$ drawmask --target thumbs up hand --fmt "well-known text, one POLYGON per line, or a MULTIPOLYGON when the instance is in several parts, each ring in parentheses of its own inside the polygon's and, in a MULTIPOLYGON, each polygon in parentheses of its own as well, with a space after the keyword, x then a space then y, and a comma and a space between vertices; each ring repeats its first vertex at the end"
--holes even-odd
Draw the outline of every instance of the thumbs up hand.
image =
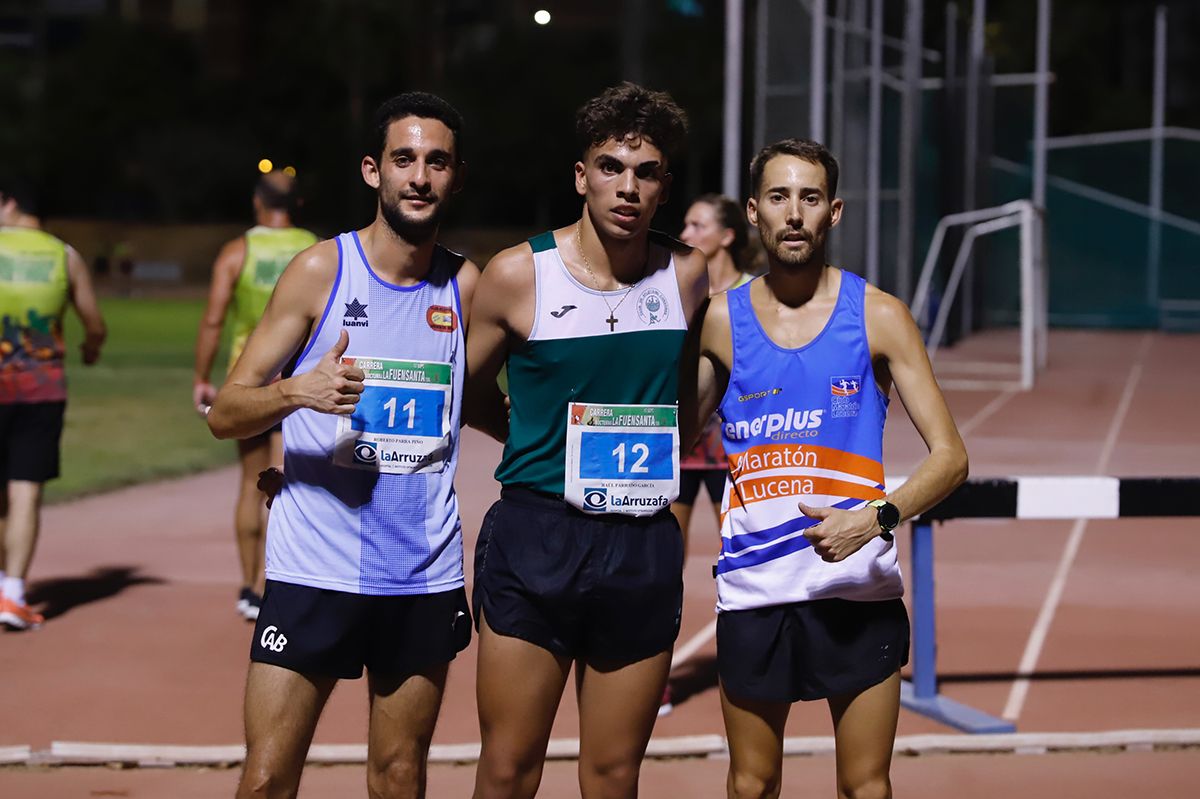
POLYGON ((333 347, 325 353, 312 370, 296 377, 298 401, 302 406, 321 412, 343 415, 352 415, 364 389, 364 374, 362 370, 343 361, 342 357, 348 347, 349 337, 347 331, 343 329, 333 347))

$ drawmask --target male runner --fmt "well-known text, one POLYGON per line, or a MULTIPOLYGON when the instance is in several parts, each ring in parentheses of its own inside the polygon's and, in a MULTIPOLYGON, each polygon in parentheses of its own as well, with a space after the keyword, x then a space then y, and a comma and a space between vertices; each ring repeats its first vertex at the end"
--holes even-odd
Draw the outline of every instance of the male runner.
POLYGON ((678 628, 682 597, 680 532, 668 509, 678 486, 677 370, 686 328, 708 292, 702 255, 650 229, 652 215, 668 197, 670 163, 686 136, 686 116, 668 95, 625 82, 586 103, 576 117, 582 159, 575 165, 575 187, 585 204, 579 221, 502 252, 490 262, 481 279, 469 340, 468 413, 471 421, 507 443, 496 475, 504 490, 485 518, 476 547, 474 601, 480 637, 477 692, 482 742, 475 797, 532 797, 539 786, 550 731, 572 663, 576 664, 580 727, 579 781, 583 797, 635 796, 640 765, 653 726, 678 628), (495 376, 506 363, 512 422, 506 419, 495 376))
POLYGON ((917 326, 902 302, 825 261, 827 231, 839 222, 844 204, 836 198, 838 165, 827 149, 811 141, 789 139, 767 146, 752 160, 748 217, 763 239, 769 265, 768 275, 711 300, 700 339, 698 420, 718 410, 730 472, 723 500, 722 551, 717 563, 718 613, 717 641, 722 703, 731 756, 728 789, 731 798, 780 796, 784 726, 793 701, 824 698, 829 704, 835 732, 837 783, 839 797, 891 797, 889 769, 899 709, 899 669, 907 661, 909 628, 891 531, 902 520, 930 508, 967 477, 967 454, 932 372, 917 326), (882 462, 882 436, 889 395, 894 387, 930 452, 901 488, 886 494, 882 462))
MULTIPOLYGON (((294 178, 279 170, 260 177, 252 198, 256 224, 244 234, 224 245, 214 263, 208 302, 196 339, 193 403, 200 415, 204 417, 216 396, 217 388, 209 381, 226 315, 232 304, 233 332, 229 369, 236 363, 247 339, 264 310, 281 272, 294 255, 317 242, 315 234, 293 226, 292 214, 299 199, 294 178)), ((282 443, 279 425, 266 434, 237 441, 241 474, 234 523, 242 580, 236 608, 245 619, 256 620, 261 606, 262 563, 265 538, 265 516, 256 483, 258 474, 272 465, 282 463, 282 443)))
POLYGON ((64 365, 63 315, 68 302, 82 320, 85 336, 81 349, 83 363, 90 366, 98 360, 106 331, 85 262, 75 250, 43 230, 29 198, 12 185, 0 185, 0 408, 0 456, 6 488, 0 499, 0 625, 19 630, 41 627, 44 617, 30 608, 25 598, 25 580, 33 557, 40 526, 40 507, 45 482, 58 476, 66 396, 64 365))
POLYGON ((469 642, 470 624, 464 588, 461 526, 453 481, 457 461, 466 313, 479 271, 473 264, 436 244, 445 205, 464 180, 461 117, 446 101, 426 93, 407 93, 385 102, 376 113, 375 139, 361 166, 364 181, 378 192, 377 216, 370 226, 309 247, 290 263, 207 419, 218 438, 245 438, 283 422, 285 483, 270 512, 266 554, 266 589, 252 644, 245 702, 247 758, 237 796, 294 796, 318 716, 338 678, 356 679, 366 667, 370 699, 368 790, 372 797, 423 797, 426 759, 444 688, 448 663, 469 642), (293 375, 277 382, 271 380, 299 350, 293 375))

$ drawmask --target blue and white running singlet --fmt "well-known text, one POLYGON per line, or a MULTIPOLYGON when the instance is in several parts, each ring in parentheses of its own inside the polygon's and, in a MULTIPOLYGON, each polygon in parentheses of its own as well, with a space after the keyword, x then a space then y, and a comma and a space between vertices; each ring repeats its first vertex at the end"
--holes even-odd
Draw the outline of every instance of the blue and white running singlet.
POLYGON ((717 566, 718 610, 740 610, 825 598, 870 601, 901 597, 904 592, 894 544, 877 537, 842 562, 828 564, 815 553, 803 532, 817 522, 800 513, 796 502, 852 510, 885 495, 881 439, 889 400, 875 383, 864 318, 865 280, 842 270, 837 302, 828 323, 812 342, 796 350, 780 347, 766 335, 750 302, 751 283, 727 293, 734 355, 728 389, 721 401, 722 441, 729 468, 722 508, 722 549, 717 566))
POLYGON ((441 592, 464 586, 461 526, 453 483, 457 460, 465 351, 456 273, 463 257, 438 246, 425 281, 411 287, 387 284, 370 268, 356 232, 338 236, 339 268, 324 314, 293 373, 310 371, 346 330, 350 338, 345 355, 365 372, 365 390, 353 416, 347 417, 300 409, 283 420, 285 486, 270 511, 266 552, 266 575, 271 580, 361 594, 405 595, 441 592))

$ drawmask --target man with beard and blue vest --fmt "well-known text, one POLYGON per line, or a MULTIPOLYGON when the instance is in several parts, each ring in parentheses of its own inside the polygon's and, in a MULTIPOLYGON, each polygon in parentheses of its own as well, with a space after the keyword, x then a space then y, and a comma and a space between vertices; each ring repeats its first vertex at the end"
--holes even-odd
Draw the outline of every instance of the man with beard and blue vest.
POLYGON ((469 642, 470 620, 464 589, 461 525, 453 482, 458 452, 467 312, 479 271, 472 263, 436 243, 448 197, 462 187, 462 117, 443 99, 424 93, 407 93, 388 101, 377 110, 371 148, 362 161, 363 180, 378 192, 377 216, 370 226, 309 247, 288 265, 235 367, 215 399, 208 420, 215 436, 232 439, 256 435, 283 421, 285 478, 270 514, 266 550, 266 588, 252 643, 245 697, 247 757, 237 796, 294 796, 318 717, 337 681, 367 672, 370 704, 367 781, 370 796, 423 797, 426 759, 444 688, 448 664, 469 642), (271 382, 294 357, 290 377, 271 382))
POLYGON ((891 797, 890 764, 898 717, 901 667, 908 661, 909 628, 892 531, 901 521, 929 509, 967 477, 966 450, 932 372, 918 328, 904 304, 848 271, 826 264, 826 236, 842 215, 843 203, 837 197, 838 163, 826 148, 812 141, 787 139, 763 148, 752 161, 748 219, 758 229, 770 264, 767 275, 714 298, 706 313, 699 344, 696 421, 718 412, 729 471, 722 503, 722 548, 716 567, 718 598, 717 649, 722 705, 730 751, 729 796, 777 797, 781 794, 784 727, 793 702, 825 698, 834 724, 838 797, 891 797), (882 445, 887 406, 894 388, 930 452, 902 486, 889 493, 885 487, 882 445))

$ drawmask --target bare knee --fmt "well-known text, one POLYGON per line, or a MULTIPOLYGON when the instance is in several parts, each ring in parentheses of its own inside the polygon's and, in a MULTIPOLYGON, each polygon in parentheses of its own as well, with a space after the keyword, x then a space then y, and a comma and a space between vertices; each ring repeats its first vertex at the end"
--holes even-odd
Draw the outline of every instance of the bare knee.
POLYGON ((543 760, 540 756, 521 757, 511 754, 500 754, 485 751, 481 755, 477 772, 476 799, 518 799, 522 797, 532 797, 536 794, 542 774, 543 760))
POLYGON ((586 799, 605 799, 635 796, 640 770, 640 760, 621 759, 604 762, 595 762, 581 763, 579 776, 582 795, 586 799))
POLYGON ((728 782, 728 792, 730 799, 775 799, 780 796, 781 782, 780 773, 766 774, 760 774, 748 771, 737 771, 731 769, 728 782))
POLYGON ((368 794, 371 799, 416 799, 424 795, 426 767, 424 752, 394 757, 383 763, 372 763, 368 770, 368 794))
POLYGON ((248 756, 237 789, 237 799, 274 799, 296 797, 300 774, 291 774, 282 764, 270 762, 267 758, 248 756))
POLYGON ((891 799, 892 795, 890 779, 885 775, 881 777, 874 777, 862 780, 854 784, 838 784, 839 799, 891 799))

